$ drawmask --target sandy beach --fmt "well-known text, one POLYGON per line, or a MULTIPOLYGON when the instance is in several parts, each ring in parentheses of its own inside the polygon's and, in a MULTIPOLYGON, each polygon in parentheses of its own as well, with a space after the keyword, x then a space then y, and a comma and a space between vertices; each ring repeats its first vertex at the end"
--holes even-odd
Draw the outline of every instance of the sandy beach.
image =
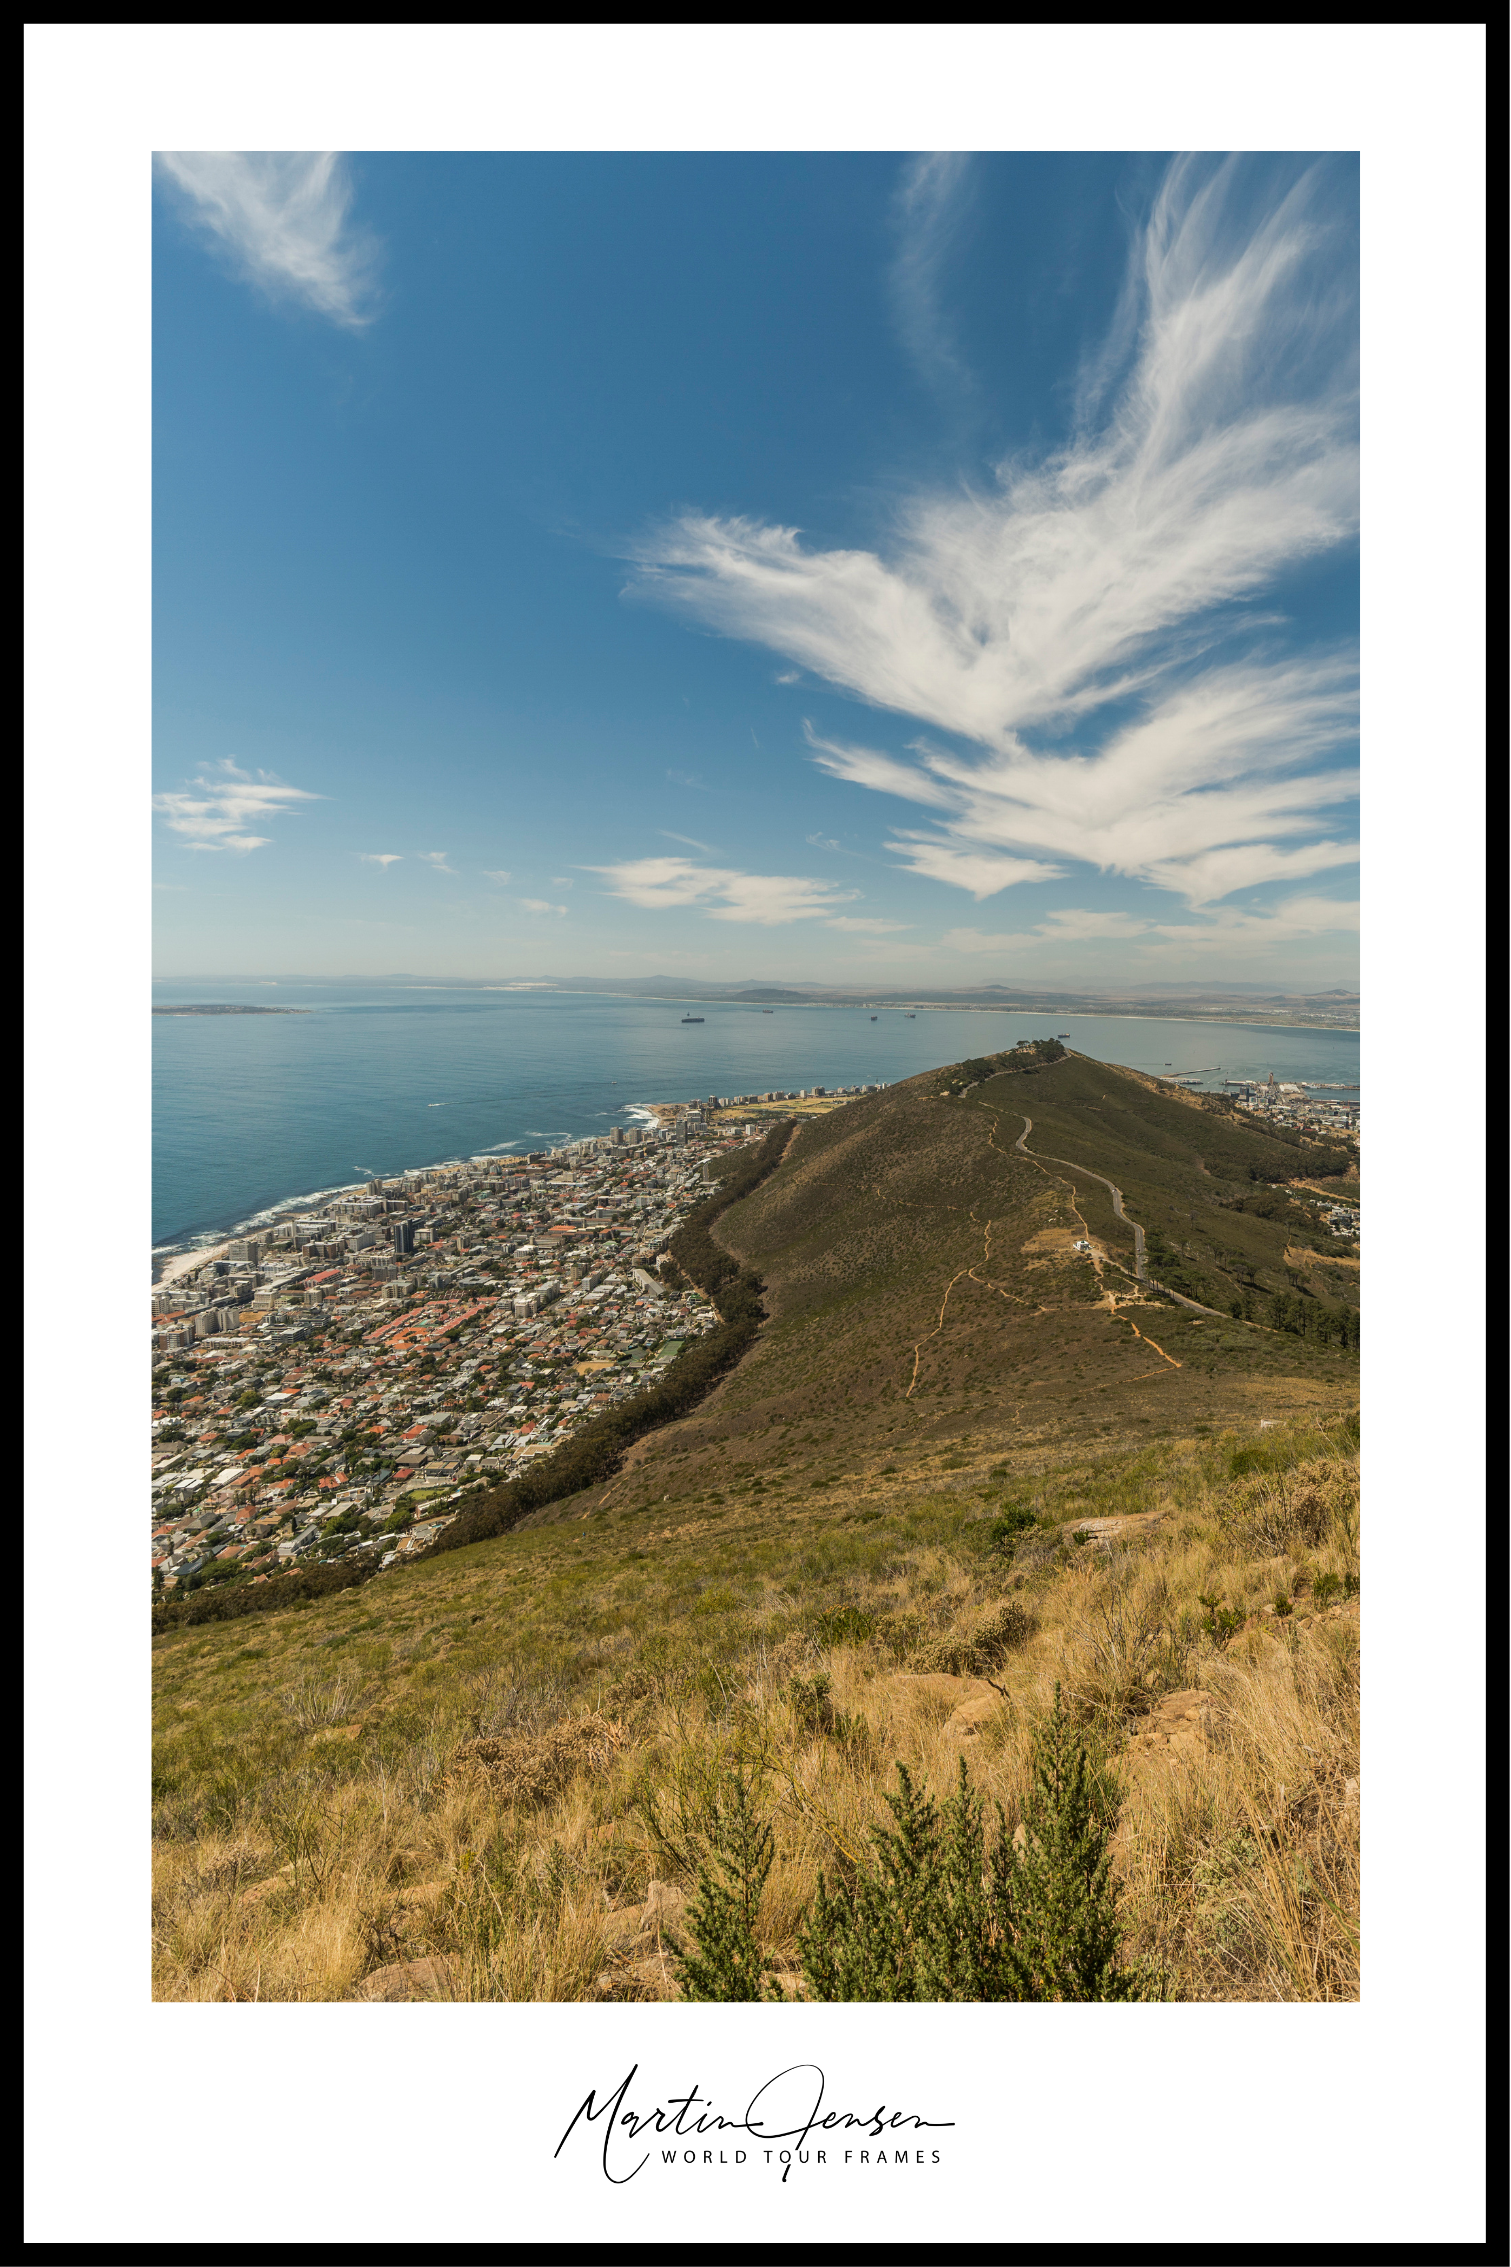
POLYGON ((210 1261, 226 1258, 229 1248, 229 1240, 220 1245, 174 1255, 162 1263, 161 1272, 154 1275, 153 1288, 159 1290, 210 1261))

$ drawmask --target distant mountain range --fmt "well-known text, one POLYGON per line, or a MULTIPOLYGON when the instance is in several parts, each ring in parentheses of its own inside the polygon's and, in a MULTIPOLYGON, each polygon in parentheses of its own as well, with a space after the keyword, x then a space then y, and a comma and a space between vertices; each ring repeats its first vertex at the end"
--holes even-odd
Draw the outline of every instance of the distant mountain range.
POLYGON ((1016 1008, 1028 1013, 1101 1013, 1233 1017, 1353 1024, 1358 1020, 1359 994, 1339 988, 1314 993, 1284 992, 1255 983, 1195 986, 1163 983, 1082 992, 993 984, 947 989, 777 984, 752 980, 717 983, 660 975, 643 978, 555 977, 540 980, 563 992, 616 994, 627 997, 710 1000, 758 1005, 863 1004, 872 1007, 1016 1008))

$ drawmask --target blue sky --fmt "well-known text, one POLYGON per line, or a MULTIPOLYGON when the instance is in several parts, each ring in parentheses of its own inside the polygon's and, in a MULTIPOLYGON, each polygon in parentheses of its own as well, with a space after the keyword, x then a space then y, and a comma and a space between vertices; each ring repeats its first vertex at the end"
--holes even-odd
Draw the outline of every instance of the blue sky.
POLYGON ((160 974, 783 977, 814 982, 1353 985, 1356 969, 1356 192, 1353 160, 1324 157, 657 155, 187 156, 159 161, 154 280, 157 921, 160 974))

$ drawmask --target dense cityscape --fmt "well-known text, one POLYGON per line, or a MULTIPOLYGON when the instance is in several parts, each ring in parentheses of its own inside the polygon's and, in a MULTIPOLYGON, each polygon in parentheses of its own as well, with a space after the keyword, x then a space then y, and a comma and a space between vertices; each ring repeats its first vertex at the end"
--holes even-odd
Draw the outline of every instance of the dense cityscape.
POLYGON ((658 1265, 677 1226, 719 1173, 719 1159, 757 1130, 737 1113, 785 1102, 816 1109, 870 1088, 813 1088, 654 1106, 654 1122, 522 1158, 473 1158, 343 1190, 319 1213, 296 1210, 166 1273, 153 1292, 152 1573, 155 1594, 233 1580, 260 1581, 286 1563, 376 1550, 382 1565, 431 1541, 471 1491, 511 1477, 601 1409, 629 1395, 718 1318, 704 1295, 662 1275, 658 1265))

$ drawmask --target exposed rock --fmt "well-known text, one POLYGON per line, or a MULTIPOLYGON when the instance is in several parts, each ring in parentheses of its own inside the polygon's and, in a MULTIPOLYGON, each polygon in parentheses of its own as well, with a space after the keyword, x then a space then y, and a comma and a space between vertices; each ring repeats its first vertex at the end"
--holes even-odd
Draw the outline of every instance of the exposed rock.
POLYGON ((606 1944, 615 1948, 631 1944, 641 1936, 644 1926, 644 1908, 637 1906, 614 1909, 603 1915, 600 1924, 606 1944))
POLYGON ((684 1922, 686 1899, 684 1892, 673 1885, 652 1880, 644 1905, 616 1909, 604 1915, 602 1925, 606 1941, 617 1949, 640 1946, 643 1940, 654 1942, 661 1938, 679 1936, 684 1922))
POLYGON ((445 1894, 445 1884, 437 1880, 412 1885, 399 1892, 395 1900, 397 1908, 408 1916, 416 1918, 426 1917, 433 1912, 445 1894))
POLYGON ((447 1956, 439 1955, 406 1962, 393 1963, 373 1970, 356 1985, 354 1996, 360 2000, 384 2002, 449 2001, 455 1997, 456 1977, 455 1962, 447 1956))
POLYGON ((643 1909, 644 1924, 647 1929, 655 1928, 659 1931, 676 1928, 682 1923, 686 1906, 685 1893, 673 1885, 654 1880, 649 1885, 646 1904, 643 1909))
POLYGON ((988 1692, 985 1696, 966 1701, 956 1708, 947 1720, 944 1728, 946 1735, 964 1739, 975 1738, 996 1714, 1001 1704, 1000 1696, 988 1692))
POLYGON ((250 1885, 238 1894, 236 1901, 238 1909, 254 1908, 291 1884, 294 1872, 293 1865, 289 1864, 273 1875, 250 1885))
POLYGON ((1129 1740, 1130 1751, 1152 1753, 1199 1747, 1207 1737, 1217 1705, 1211 1693, 1193 1688, 1164 1696, 1129 1740))
POLYGON ((671 1962, 664 1953, 647 1955, 627 1964, 622 1963, 603 1969, 595 1980, 592 1996, 600 2000, 672 2000, 680 1997, 680 1991, 671 1962))

